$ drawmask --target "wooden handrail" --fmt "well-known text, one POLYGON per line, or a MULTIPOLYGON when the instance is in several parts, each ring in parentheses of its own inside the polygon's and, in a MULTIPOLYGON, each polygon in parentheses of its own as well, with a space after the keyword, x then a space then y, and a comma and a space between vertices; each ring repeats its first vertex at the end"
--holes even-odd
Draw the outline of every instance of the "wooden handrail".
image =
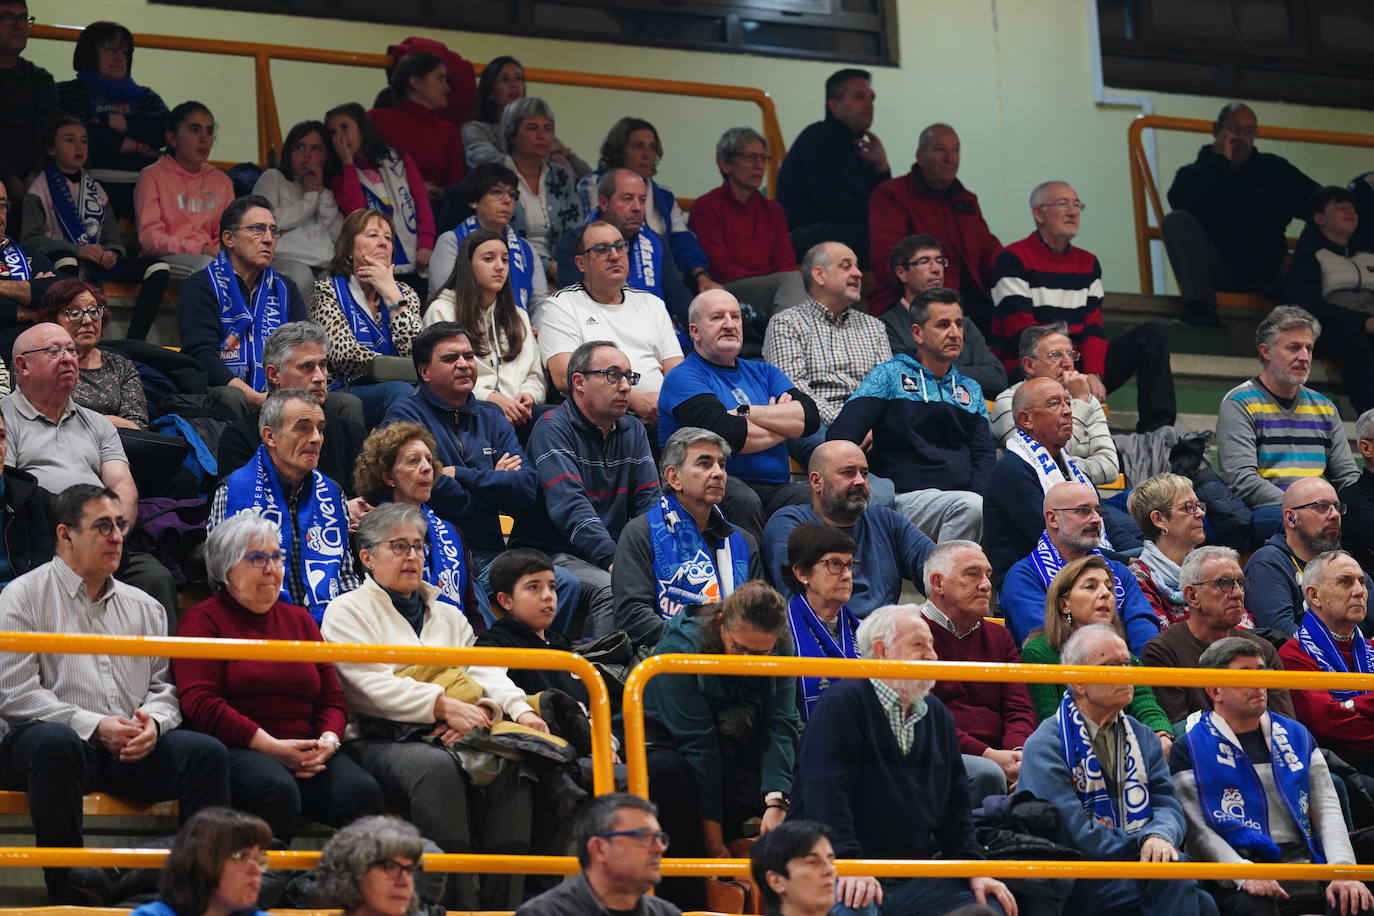
MULTIPOLYGON (((282 134, 271 73, 271 61, 281 60, 385 69, 393 64, 390 55, 237 41, 139 33, 133 37, 136 47, 252 58, 254 62, 258 132, 258 164, 265 167, 276 160, 274 153, 281 148, 282 134)), ((767 189, 771 196, 776 186, 777 170, 786 150, 774 103, 769 93, 759 88, 568 71, 530 68, 524 71, 527 82, 753 102, 761 109, 763 131, 773 157, 768 167, 767 189)), ((29 31, 32 38, 75 42, 83 30, 79 28, 39 24, 29 31)), ((481 73, 484 64, 474 63, 475 72, 481 73)))
MULTIPOLYGON (((1150 240, 1162 239, 1161 228, 1165 213, 1155 177, 1151 171, 1142 140, 1143 130, 1150 129, 1211 134, 1213 121, 1155 115, 1138 115, 1128 126, 1128 160, 1140 285, 1142 293, 1154 294, 1150 240), (1149 224, 1151 211, 1155 219, 1154 225, 1149 224)), ((1260 125, 1256 136, 1262 139, 1374 148, 1374 135, 1260 125)))

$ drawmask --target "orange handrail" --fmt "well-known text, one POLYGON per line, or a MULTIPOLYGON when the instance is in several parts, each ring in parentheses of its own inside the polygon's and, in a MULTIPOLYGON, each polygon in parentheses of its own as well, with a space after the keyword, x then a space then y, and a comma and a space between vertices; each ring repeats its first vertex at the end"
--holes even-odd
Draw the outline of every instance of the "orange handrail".
MULTIPOLYGON (((393 63, 390 55, 238 41, 136 33, 134 39, 136 47, 252 58, 254 62, 258 131, 258 164, 264 167, 276 161, 275 153, 281 148, 282 135, 271 72, 271 61, 282 60, 384 69, 393 63)), ((754 102, 761 110, 764 134, 773 156, 768 168, 767 187, 771 195, 776 185, 777 170, 785 152, 785 144, 773 101, 769 93, 759 88, 534 68, 524 70, 528 82, 754 102)), ((50 25, 34 25, 30 32, 31 38, 76 41, 83 29, 50 25)), ((474 62, 476 73, 481 74, 484 65, 474 62)))
MULTIPOLYGON (((1156 115, 1138 115, 1128 126, 1128 163, 1140 285, 1142 293, 1151 294, 1155 293, 1152 270, 1151 241, 1162 239, 1161 228, 1165 213, 1155 177, 1151 171, 1142 140, 1143 130, 1150 129, 1211 134, 1213 127, 1212 121, 1156 115), (1151 212, 1155 219, 1154 225, 1149 224, 1151 212)), ((1374 148, 1374 135, 1260 125, 1256 136, 1262 139, 1374 148)))

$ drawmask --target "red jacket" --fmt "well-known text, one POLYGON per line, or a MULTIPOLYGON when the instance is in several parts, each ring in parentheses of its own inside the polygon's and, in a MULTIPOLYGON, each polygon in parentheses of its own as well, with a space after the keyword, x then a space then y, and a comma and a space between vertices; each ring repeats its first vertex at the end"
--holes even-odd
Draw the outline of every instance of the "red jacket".
POLYGON ((978 284, 974 292, 987 299, 991 285, 989 281, 995 261, 1002 247, 983 219, 976 196, 956 180, 948 191, 942 192, 929 188, 914 165, 909 174, 891 179, 875 187, 869 202, 870 263, 879 283, 869 298, 869 310, 878 315, 901 298, 902 289, 887 263, 892 250, 901 239, 914 234, 928 234, 939 240, 950 263, 945 272, 945 286, 959 291, 963 272, 967 270, 978 284))
MULTIPOLYGON (((1360 761, 1374 754, 1374 693, 1366 693, 1352 699, 1353 708, 1347 708, 1332 697, 1328 690, 1291 689, 1290 694, 1297 720, 1307 726, 1321 746, 1331 748, 1348 761, 1360 761)), ((1319 671, 1319 665, 1302 647, 1297 638, 1286 641, 1279 651, 1279 657, 1287 671, 1319 671)), ((1337 642, 1348 670, 1354 671, 1350 656, 1351 644, 1337 642)), ((1357 631, 1356 638, 1365 638, 1357 631)))
POLYGON ((742 278, 796 270, 796 260, 782 206, 756 191, 745 204, 738 201, 727 182, 697 198, 690 213, 688 224, 709 259, 713 279, 720 283, 729 283, 742 278))
MULTIPOLYGON (((412 36, 395 45, 388 46, 387 52, 398 62, 408 54, 420 52, 432 53, 444 60, 450 84, 447 107, 440 114, 456 128, 461 129, 462 125, 473 119, 476 106, 476 77, 474 65, 439 41, 426 38, 412 36)), ((460 150, 458 159, 464 159, 460 150)))
POLYGON ((459 129, 446 119, 442 111, 432 110, 408 99, 399 102, 389 108, 373 109, 367 113, 386 143, 408 154, 414 161, 424 179, 442 189, 461 181, 467 172, 459 129))

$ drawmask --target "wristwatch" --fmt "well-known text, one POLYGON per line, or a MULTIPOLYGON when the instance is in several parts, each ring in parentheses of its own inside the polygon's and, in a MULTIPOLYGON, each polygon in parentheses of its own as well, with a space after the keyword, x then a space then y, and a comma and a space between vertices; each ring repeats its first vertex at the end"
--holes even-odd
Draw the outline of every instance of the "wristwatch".
POLYGON ((341 748, 341 742, 338 736, 332 732, 326 732, 318 739, 318 743, 331 746, 333 751, 336 752, 341 748))

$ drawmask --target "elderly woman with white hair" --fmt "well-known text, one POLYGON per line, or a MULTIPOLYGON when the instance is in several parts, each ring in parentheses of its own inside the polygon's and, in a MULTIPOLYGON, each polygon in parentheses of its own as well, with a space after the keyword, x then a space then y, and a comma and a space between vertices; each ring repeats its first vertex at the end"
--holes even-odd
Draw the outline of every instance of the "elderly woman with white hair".
POLYGON ((405 916, 420 911, 420 900, 416 892, 416 879, 422 873, 421 858, 425 842, 413 824, 395 817, 378 816, 361 820, 335 833, 324 846, 314 874, 315 882, 311 894, 316 907, 342 909, 344 916, 405 916))
POLYGON ((508 152, 503 161, 517 175, 519 196, 512 225, 540 257, 550 277, 550 287, 556 287, 556 266, 552 259, 554 245, 570 230, 582 224, 586 217, 585 202, 576 189, 576 179, 569 169, 550 158, 556 144, 553 113, 547 102, 537 97, 525 97, 510 103, 502 113, 501 131, 508 152))
MULTIPOLYGON (((222 740, 229 752, 231 797, 234 807, 263 817, 278 840, 289 845, 303 813, 313 820, 339 828, 362 816, 380 814, 384 807, 380 788, 372 776, 349 757, 337 755, 348 711, 338 677, 331 663, 174 658, 171 663, 187 725, 222 740)), ((280 600, 284 560, 278 524, 253 510, 239 513, 215 528, 206 541, 206 567, 215 594, 182 614, 176 635, 183 637, 322 641, 321 635, 308 610, 280 600)))
MULTIPOLYGON (((532 788, 514 766, 505 767, 485 789, 471 786, 456 756, 436 744, 451 745, 475 730, 508 719, 546 733, 549 729, 502 667, 479 666, 443 668, 382 662, 338 664, 338 669, 350 710, 367 726, 366 736, 355 720, 349 726, 347 752, 379 781, 388 800, 408 807, 412 822, 447 853, 478 852, 473 837, 481 836, 483 847, 509 853, 528 851, 532 834, 532 788), (485 796, 480 813, 468 811, 468 797, 475 792, 485 796)), ((425 559, 429 549, 429 525, 419 507, 394 501, 369 511, 362 519, 353 540, 368 575, 361 586, 330 601, 321 629, 329 641, 408 647, 471 647, 477 639, 466 615, 425 580, 425 559)), ((457 876, 457 910, 514 910, 523 900, 523 876, 492 875, 483 881, 479 898, 476 875, 457 876)))

